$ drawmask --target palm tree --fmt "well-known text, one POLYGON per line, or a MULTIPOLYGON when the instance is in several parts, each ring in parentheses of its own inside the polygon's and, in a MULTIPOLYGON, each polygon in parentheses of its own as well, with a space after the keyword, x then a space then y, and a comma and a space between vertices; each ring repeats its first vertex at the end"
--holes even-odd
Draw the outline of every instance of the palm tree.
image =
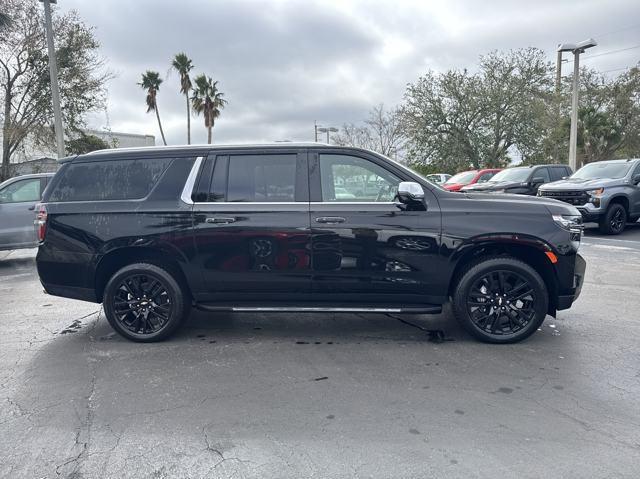
POLYGON ((180 75, 180 81, 181 85, 180 92, 185 95, 187 111, 187 143, 191 144, 190 127, 190 105, 189 94, 191 90, 192 84, 189 74, 189 72, 193 67, 192 60, 188 58, 185 53, 176 54, 172 62, 172 66, 180 75))
POLYGON ((218 82, 211 80, 213 79, 203 74, 198 76, 194 79, 195 87, 193 90, 192 102, 193 110, 198 114, 203 113, 205 125, 208 131, 208 144, 211 144, 212 134, 212 129, 216 120, 220 115, 222 110, 227 103, 223 98, 224 94, 217 89, 218 82))
POLYGON ((166 146, 166 139, 162 127, 157 105, 157 94, 159 87, 163 80, 160 78, 160 74, 157 72, 148 70, 146 73, 142 74, 142 81, 137 84, 147 91, 146 103, 147 105, 147 113, 153 110, 156 114, 160 131, 164 145, 166 146))

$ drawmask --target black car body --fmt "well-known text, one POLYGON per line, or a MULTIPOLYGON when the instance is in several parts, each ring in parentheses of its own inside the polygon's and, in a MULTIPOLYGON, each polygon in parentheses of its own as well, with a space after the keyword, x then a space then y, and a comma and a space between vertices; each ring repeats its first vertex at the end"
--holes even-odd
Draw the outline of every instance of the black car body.
POLYGON ((438 313, 451 296, 457 316, 473 335, 489 342, 517 342, 535 331, 545 315, 570 307, 579 294, 586 265, 577 252, 580 239, 579 213, 571 206, 553 200, 497 195, 451 193, 433 185, 412 171, 371 151, 311 144, 281 144, 231 147, 175 147, 100 151, 66 160, 44 194, 37 221, 41 242, 37 257, 38 272, 45 289, 50 294, 105 304, 106 316, 117 331, 135 341, 161 340, 175 330, 192 306, 211 311, 353 311, 438 313))
POLYGON ((516 167, 508 168, 501 171, 492 177, 489 181, 466 186, 460 190, 464 192, 482 192, 503 193, 527 195, 536 195, 539 187, 544 184, 562 179, 572 174, 570 167, 566 165, 531 165, 533 166, 516 167))

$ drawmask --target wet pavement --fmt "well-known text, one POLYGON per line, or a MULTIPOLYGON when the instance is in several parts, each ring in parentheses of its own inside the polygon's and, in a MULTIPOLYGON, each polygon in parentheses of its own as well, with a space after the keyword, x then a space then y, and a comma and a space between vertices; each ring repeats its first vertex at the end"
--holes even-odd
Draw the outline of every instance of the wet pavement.
POLYGON ((589 267, 582 296, 573 308, 545 321, 540 331, 524 343, 499 347, 475 342, 457 327, 448 309, 439 316, 401 317, 427 331, 382 315, 195 314, 176 338, 160 344, 134 344, 114 334, 96 305, 43 295, 35 273, 33 251, 0 252, 0 477, 52 478, 129 477, 161 478, 442 477, 637 477, 640 463, 640 226, 612 239, 588 230, 582 250, 589 267))

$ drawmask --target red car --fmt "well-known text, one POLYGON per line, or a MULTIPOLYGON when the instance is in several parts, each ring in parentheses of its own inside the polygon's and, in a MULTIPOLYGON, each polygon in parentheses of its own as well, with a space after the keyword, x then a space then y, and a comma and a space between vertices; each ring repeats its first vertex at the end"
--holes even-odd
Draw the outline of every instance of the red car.
POLYGON ((480 170, 472 170, 459 173, 453 176, 442 185, 446 189, 450 191, 459 191, 464 186, 479 183, 484 183, 490 179, 502 169, 482 169, 480 170))

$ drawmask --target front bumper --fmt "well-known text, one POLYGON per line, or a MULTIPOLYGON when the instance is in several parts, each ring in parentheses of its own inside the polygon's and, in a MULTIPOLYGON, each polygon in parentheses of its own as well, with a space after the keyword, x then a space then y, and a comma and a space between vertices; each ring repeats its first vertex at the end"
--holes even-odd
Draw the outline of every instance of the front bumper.
POLYGON ((582 255, 576 254, 575 259, 575 263, 573 275, 573 283, 571 289, 574 291, 570 294, 564 294, 558 295, 556 303, 556 310, 562 310, 569 309, 578 298, 580 296, 582 287, 584 282, 584 278, 586 269, 586 263, 582 255))

